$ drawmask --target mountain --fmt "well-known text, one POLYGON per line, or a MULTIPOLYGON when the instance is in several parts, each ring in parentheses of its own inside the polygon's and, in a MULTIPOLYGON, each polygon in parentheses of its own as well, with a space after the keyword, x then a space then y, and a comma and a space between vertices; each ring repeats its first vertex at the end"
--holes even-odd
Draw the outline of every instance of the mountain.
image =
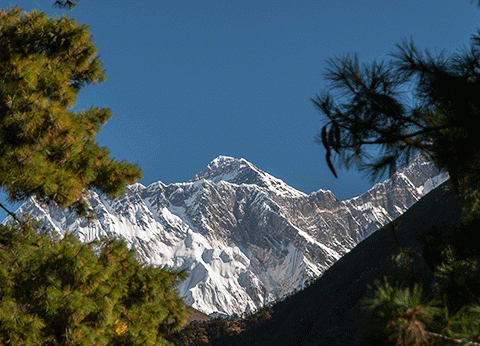
POLYGON ((406 212, 393 222, 377 231, 361 242, 332 266, 319 278, 303 290, 291 295, 244 319, 236 320, 215 320, 209 323, 193 323, 180 332, 169 337, 175 345, 244 346, 303 346, 334 345, 351 346, 358 345, 358 334, 367 316, 367 312, 362 307, 362 301, 369 293, 369 285, 373 285, 376 279, 393 274, 396 269, 393 258, 399 251, 399 247, 414 254, 412 265, 415 271, 417 279, 426 287, 432 287, 433 272, 427 262, 422 241, 422 234, 431 230, 439 230, 442 235, 447 236, 461 220, 461 208, 453 193, 453 189, 449 183, 445 183, 428 194, 416 203, 406 212))
POLYGON ((190 272, 189 278, 179 286, 180 293, 193 308, 212 315, 225 315, 249 313, 304 286, 306 282, 316 278, 357 244, 387 222, 399 216, 426 193, 446 179, 430 165, 418 158, 391 178, 378 184, 361 196, 341 202, 329 191, 320 190, 308 195, 297 190, 242 159, 220 156, 188 182, 165 185, 159 182, 146 186, 137 183, 129 186, 122 197, 112 200, 93 191, 89 193, 88 201, 98 217, 91 223, 77 218, 74 213, 49 205, 41 205, 34 197, 27 200, 16 213, 30 213, 45 225, 62 234, 69 231, 83 241, 90 241, 99 237, 120 237, 137 251, 139 259, 147 264, 185 268, 190 272))

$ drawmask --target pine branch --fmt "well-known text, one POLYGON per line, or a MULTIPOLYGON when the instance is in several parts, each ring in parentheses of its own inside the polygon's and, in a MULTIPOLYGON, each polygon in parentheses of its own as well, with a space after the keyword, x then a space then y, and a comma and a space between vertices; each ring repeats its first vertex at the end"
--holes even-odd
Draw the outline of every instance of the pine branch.
POLYGON ((21 231, 24 233, 25 233, 25 229, 24 224, 14 213, 9 210, 1 203, 0 204, 0 208, 1 208, 18 223, 19 226, 21 231))
MULTIPOLYGON (((57 7, 61 9, 66 8, 67 8, 70 10, 72 10, 76 5, 73 1, 69 0, 56 0, 53 5, 53 7, 57 7)), ((80 0, 76 0, 77 4, 80 0)))
POLYGON ((1 208, 6 212, 19 224, 23 231, 23 227, 21 222, 14 213, 9 210, 1 203, 0 204, 0 208, 1 208))
MULTIPOLYGON (((365 140, 357 138, 358 142, 350 145, 339 145, 343 149, 347 149, 356 148, 362 145, 374 145, 385 144, 391 142, 395 142, 409 139, 410 138, 436 131, 447 129, 453 126, 444 125, 442 126, 426 127, 418 131, 412 133, 408 133, 401 135, 396 135, 394 140, 387 141, 384 139, 365 140)), ((340 125, 338 125, 343 128, 345 126, 340 125)))

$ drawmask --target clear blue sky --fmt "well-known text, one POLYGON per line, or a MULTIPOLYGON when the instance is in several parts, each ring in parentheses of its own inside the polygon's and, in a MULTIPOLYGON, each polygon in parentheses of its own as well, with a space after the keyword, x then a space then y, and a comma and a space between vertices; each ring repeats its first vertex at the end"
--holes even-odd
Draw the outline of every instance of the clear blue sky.
POLYGON ((143 185, 161 180, 165 184, 188 181, 218 155, 242 157, 306 194, 323 188, 330 190, 341 199, 357 196, 373 184, 354 172, 340 171, 338 180, 332 176, 324 161, 324 150, 312 140, 322 126, 322 120, 309 99, 326 87, 322 75, 328 58, 356 51, 366 61, 384 58, 402 38, 412 37, 417 46, 433 50, 456 49, 468 44, 470 35, 480 28, 478 8, 468 0, 407 0, 395 1, 367 0, 263 1, 259 0, 221 1, 146 0, 142 1, 83 0, 72 12, 52 8, 53 0, 6 0, 0 6, 17 5, 28 11, 37 8, 48 13, 65 13, 89 25, 108 76, 107 82, 81 91, 78 105, 81 109, 89 105, 110 107, 114 115, 98 137, 100 144, 109 147, 114 157, 138 163, 144 172, 143 185))

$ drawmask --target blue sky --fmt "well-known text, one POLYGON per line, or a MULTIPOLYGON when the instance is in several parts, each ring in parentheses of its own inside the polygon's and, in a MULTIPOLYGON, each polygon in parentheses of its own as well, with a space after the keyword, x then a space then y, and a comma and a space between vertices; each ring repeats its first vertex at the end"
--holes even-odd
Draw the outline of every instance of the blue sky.
POLYGON ((82 90, 78 102, 78 109, 93 105, 110 107, 114 115, 97 138, 100 144, 109 147, 114 157, 138 163, 144 174, 142 183, 146 185, 160 180, 166 184, 188 181, 218 155, 243 158, 306 194, 321 189, 329 189, 340 199, 350 198, 366 191, 373 184, 355 172, 339 170, 339 180, 333 177, 324 161, 324 151, 313 139, 322 126, 322 120, 309 99, 325 89, 326 84, 322 77, 328 58, 356 51, 364 61, 384 58, 401 39, 412 37, 417 46, 435 51, 458 49, 467 44, 471 35, 479 28, 479 9, 468 0, 412 0, 392 1, 370 0, 263 1, 259 0, 221 1, 146 0, 140 1, 83 0, 72 12, 52 8, 53 0, 2 1, 3 8, 17 4, 26 11, 36 8, 49 13, 67 14, 89 25, 108 76, 107 82, 82 90))

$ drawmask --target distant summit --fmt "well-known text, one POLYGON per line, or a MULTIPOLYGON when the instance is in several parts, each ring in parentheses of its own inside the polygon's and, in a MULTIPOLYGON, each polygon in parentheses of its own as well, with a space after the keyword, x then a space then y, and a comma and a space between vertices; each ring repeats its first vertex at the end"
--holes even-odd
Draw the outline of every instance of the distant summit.
POLYGON ((113 200, 91 191, 88 200, 98 217, 90 224, 67 210, 41 204, 34 198, 27 200, 16 213, 29 213, 60 234, 71 232, 83 241, 90 241, 100 237, 115 237, 124 239, 131 248, 135 249, 140 260, 148 264, 184 268, 190 272, 189 278, 179 286, 180 293, 192 307, 208 314, 219 315, 244 314, 304 286, 307 281, 317 277, 358 243, 381 226, 400 215, 428 191, 446 179, 431 166, 419 159, 387 180, 378 184, 361 196, 341 202, 329 191, 319 191, 306 195, 258 168, 244 159, 220 156, 188 182, 165 185, 159 182, 146 186, 135 184, 128 187, 122 197, 113 200))
POLYGON ((295 197, 306 196, 305 194, 291 187, 279 179, 261 170, 243 158, 237 159, 226 156, 220 156, 215 159, 202 171, 193 178, 190 182, 197 181, 201 179, 205 179, 217 183, 223 181, 239 185, 244 184, 251 184, 276 191, 280 195, 287 197, 295 197))

